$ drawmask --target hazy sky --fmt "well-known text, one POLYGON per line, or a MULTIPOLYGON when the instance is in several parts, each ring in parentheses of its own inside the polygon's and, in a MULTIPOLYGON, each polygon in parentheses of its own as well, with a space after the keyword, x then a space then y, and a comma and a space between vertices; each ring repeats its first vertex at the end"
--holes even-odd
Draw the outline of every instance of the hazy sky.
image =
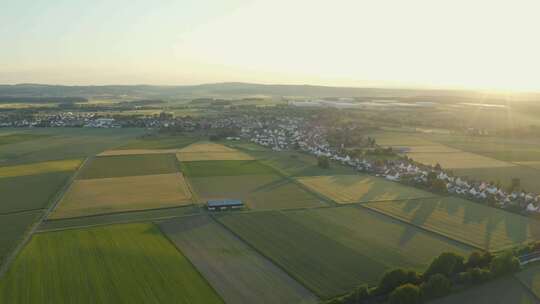
POLYGON ((364 86, 383 85, 389 86, 402 85, 457 86, 502 89, 540 90, 540 0, 288 0, 156 0, 152 1, 122 0, 0 0, 0 83, 31 82, 61 84, 185 84, 233 81, 272 83, 299 83, 364 86))

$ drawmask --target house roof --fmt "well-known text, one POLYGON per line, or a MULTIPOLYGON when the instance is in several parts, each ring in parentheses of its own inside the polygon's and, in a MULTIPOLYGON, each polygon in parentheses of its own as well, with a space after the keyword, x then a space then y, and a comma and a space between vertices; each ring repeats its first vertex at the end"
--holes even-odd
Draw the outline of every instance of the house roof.
POLYGON ((208 207, 221 207, 228 206, 241 206, 243 205, 242 201, 238 200, 227 199, 223 200, 209 200, 207 203, 208 207))

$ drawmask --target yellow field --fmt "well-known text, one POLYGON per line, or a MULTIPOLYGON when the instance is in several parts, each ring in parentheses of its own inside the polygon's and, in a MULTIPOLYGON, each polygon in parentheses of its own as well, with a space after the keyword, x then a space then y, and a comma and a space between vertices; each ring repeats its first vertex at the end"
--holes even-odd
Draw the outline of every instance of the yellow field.
POLYGON ((55 218, 73 217, 113 212, 147 209, 165 207, 185 205, 191 204, 191 200, 192 196, 184 178, 181 173, 174 173, 170 174, 166 174, 110 178, 91 179, 83 180, 76 180, 65 195, 56 209, 50 217, 55 218))
POLYGON ((0 167, 0 177, 12 177, 19 176, 34 175, 53 172, 68 171, 74 171, 79 167, 81 163, 81 159, 69 159, 71 160, 52 161, 42 162, 20 165, 12 166, 0 167))
POLYGON ((201 161, 222 160, 253 160, 253 157, 247 154, 240 151, 234 151, 232 152, 187 152, 177 153, 176 155, 179 161, 201 161))
POLYGON ((189 153, 210 152, 237 152, 237 150, 228 147, 224 145, 215 143, 207 142, 198 142, 181 149, 179 152, 182 153, 189 153))
POLYGON ((101 153, 97 156, 109 156, 130 155, 154 154, 174 154, 180 151, 179 149, 129 149, 125 150, 108 150, 101 153))
POLYGON ((473 153, 466 152, 460 151, 462 152, 455 152, 445 153, 441 152, 411 153, 406 154, 415 161, 428 165, 434 165, 438 163, 444 168, 454 169, 477 168, 511 167, 515 165, 513 164, 473 153))
POLYGON ((428 197, 433 195, 415 188, 405 186, 379 178, 365 175, 336 175, 332 176, 319 176, 303 177, 297 178, 301 183, 311 189, 329 198, 338 203, 351 203, 371 201, 388 200, 411 198, 428 197))

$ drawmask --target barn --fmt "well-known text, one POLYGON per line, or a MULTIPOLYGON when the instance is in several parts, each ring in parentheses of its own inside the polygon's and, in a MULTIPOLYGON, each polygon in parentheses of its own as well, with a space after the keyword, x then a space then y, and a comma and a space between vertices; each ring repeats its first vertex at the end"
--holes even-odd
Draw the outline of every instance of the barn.
POLYGON ((240 209, 244 207, 244 205, 242 201, 238 200, 224 199, 226 200, 210 200, 207 202, 207 206, 208 210, 212 211, 227 210, 240 209))

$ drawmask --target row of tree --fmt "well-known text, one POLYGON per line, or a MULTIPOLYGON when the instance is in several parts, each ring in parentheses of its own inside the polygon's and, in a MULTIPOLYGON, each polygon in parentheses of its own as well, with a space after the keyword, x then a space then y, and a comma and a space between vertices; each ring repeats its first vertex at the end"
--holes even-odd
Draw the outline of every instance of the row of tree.
POLYGON ((466 260, 461 256, 454 253, 446 252, 435 258, 426 271, 422 274, 412 270, 396 269, 385 273, 376 287, 371 287, 364 285, 358 287, 349 294, 330 300, 326 304, 350 304, 373 303, 406 304, 420 304, 433 299, 445 296, 453 292, 464 288, 483 283, 492 279, 516 272, 520 269, 519 261, 512 251, 494 256, 487 252, 473 252, 466 260))

